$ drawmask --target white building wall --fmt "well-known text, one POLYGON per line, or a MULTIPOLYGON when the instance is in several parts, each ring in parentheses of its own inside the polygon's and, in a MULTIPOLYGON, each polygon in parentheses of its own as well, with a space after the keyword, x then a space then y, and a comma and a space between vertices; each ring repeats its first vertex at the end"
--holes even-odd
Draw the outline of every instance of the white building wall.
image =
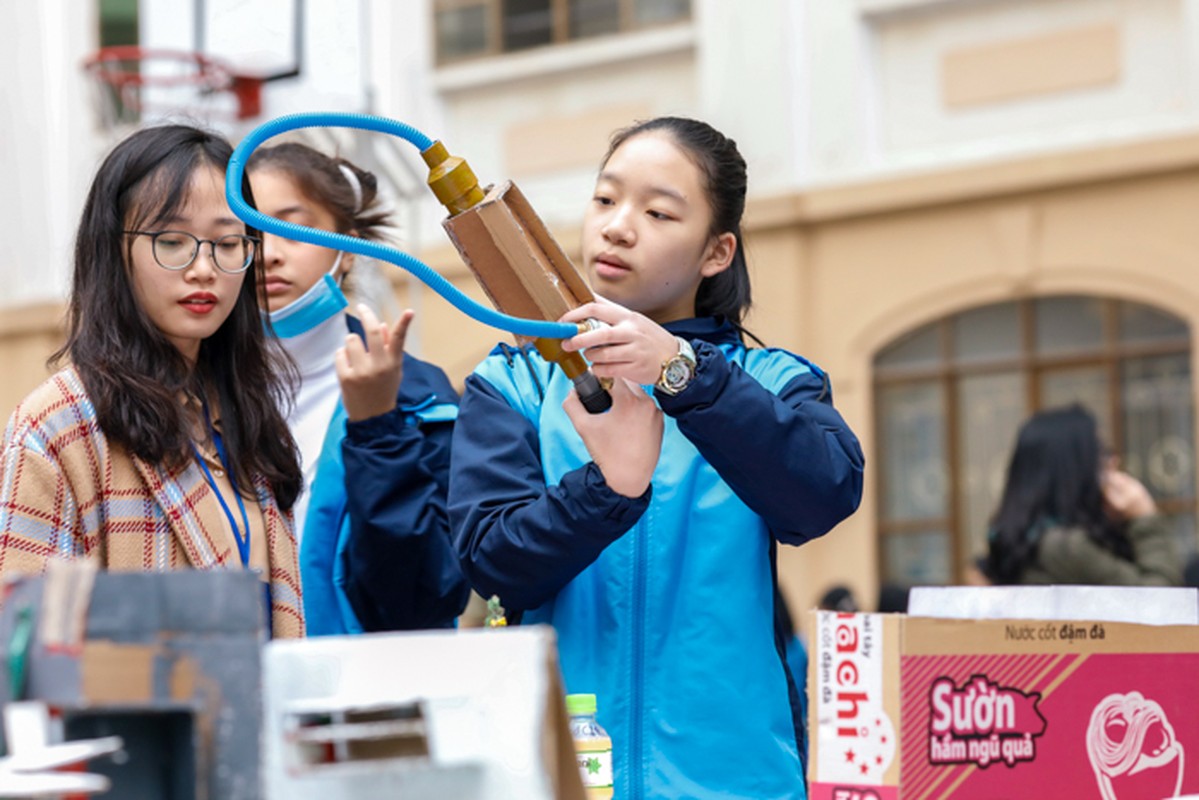
POLYGON ((89 176, 95 164, 91 143, 92 129, 85 84, 77 67, 94 46, 94 18, 90 4, 64 0, 41 0, 35 3, 5 3, 0 10, 0 23, 7 32, 5 46, 0 49, 0 73, 6 77, 0 84, 0 175, 4 176, 5 189, 0 197, 0 307, 29 304, 61 298, 67 289, 74 234, 89 176))
POLYGON ((699 94, 693 112, 736 140, 749 168, 751 193, 766 194, 794 188, 800 179, 799 166, 802 162, 806 143, 804 111, 807 85, 800 61, 794 57, 804 48, 794 46, 801 41, 802 4, 789 0, 755 0, 750 14, 745 4, 720 0, 694 0, 697 35, 696 71, 699 94))
MULTIPOLYGON (((810 94, 810 158, 800 184, 823 184, 860 180, 894 173, 946 168, 1010 157, 1158 136, 1199 127, 1199 4, 1194 0, 849 0, 832 3, 812 1, 805 3, 810 94), (983 50, 1057 41, 1069 47, 1075 36, 1108 32, 1114 37, 1112 77, 1058 90, 1030 91, 988 101, 960 104, 949 103, 947 83, 951 59, 983 50)), ((1103 58, 1092 48, 1090 58, 1103 58)))

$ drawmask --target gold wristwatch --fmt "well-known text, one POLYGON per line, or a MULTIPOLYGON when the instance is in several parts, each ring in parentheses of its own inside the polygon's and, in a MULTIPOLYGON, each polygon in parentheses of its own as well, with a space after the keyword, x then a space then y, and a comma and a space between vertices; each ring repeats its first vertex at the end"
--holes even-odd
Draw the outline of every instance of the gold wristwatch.
POLYGON ((679 344, 678 353, 662 363, 661 373, 654 385, 658 389, 669 395, 676 395, 683 391, 690 383, 695 375, 697 360, 693 349, 689 341, 682 337, 676 337, 679 344))

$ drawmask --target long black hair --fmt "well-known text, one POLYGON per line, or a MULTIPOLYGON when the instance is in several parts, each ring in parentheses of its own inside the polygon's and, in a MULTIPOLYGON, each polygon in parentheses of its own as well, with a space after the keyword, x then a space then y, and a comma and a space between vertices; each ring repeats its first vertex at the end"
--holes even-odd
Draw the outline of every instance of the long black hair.
MULTIPOLYGON (((262 259, 259 247, 230 315, 213 335, 202 341, 195 364, 191 365, 136 302, 131 279, 131 240, 123 231, 149 229, 172 216, 190 200, 189 184, 197 169, 212 168, 224 173, 233 151, 221 135, 182 124, 141 129, 118 144, 102 163, 88 194, 76 236, 66 344, 50 358, 55 363, 68 356, 84 383, 105 436, 141 459, 175 469, 193 457, 191 414, 180 400, 204 401, 214 397, 219 405, 222 434, 238 489, 249 493, 255 472, 267 478, 282 509, 290 509, 303 486, 298 456, 281 409, 293 400, 296 369, 280 348, 268 340, 260 317, 258 297, 262 259)), ((252 203, 249 180, 243 180, 243 195, 252 203)))
POLYGON ((1124 534, 1124 526, 1105 512, 1100 476, 1102 450, 1094 417, 1080 405, 1037 412, 1021 427, 1009 466, 1002 499, 991 521, 986 575, 995 583, 1018 583, 1025 568, 1035 561, 1041 533, 1049 526, 1076 527, 1084 528, 1092 538, 1125 558, 1132 558, 1131 548, 1124 534))
POLYGON ((734 140, 726 136, 705 122, 685 117, 663 116, 641 122, 615 132, 601 164, 601 169, 624 142, 640 134, 657 131, 668 133, 689 157, 704 177, 705 192, 712 214, 711 235, 716 236, 728 232, 736 237, 736 249, 729 267, 719 273, 701 279, 696 296, 695 316, 724 317, 743 337, 747 336, 762 344, 759 339, 743 327, 742 321, 752 304, 750 279, 741 230, 747 192, 747 168, 734 140))

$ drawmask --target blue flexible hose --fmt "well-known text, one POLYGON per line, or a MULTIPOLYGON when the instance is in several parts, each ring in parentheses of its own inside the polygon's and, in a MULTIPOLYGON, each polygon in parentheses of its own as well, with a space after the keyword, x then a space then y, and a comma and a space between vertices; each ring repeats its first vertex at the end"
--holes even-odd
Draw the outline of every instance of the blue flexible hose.
POLYGON ((391 263, 406 270, 468 316, 482 323, 517 335, 536 338, 569 338, 579 332, 575 324, 512 317, 482 305, 469 298, 424 262, 397 249, 361 238, 307 227, 265 215, 248 205, 242 193, 244 169, 250 154, 265 141, 279 134, 306 127, 343 127, 387 133, 406 140, 423 152, 435 143, 429 137, 405 123, 377 116, 348 113, 319 112, 288 115, 267 122, 252 130, 235 148, 227 168, 225 192, 228 204, 235 215, 248 224, 262 231, 285 238, 349 252, 391 263))

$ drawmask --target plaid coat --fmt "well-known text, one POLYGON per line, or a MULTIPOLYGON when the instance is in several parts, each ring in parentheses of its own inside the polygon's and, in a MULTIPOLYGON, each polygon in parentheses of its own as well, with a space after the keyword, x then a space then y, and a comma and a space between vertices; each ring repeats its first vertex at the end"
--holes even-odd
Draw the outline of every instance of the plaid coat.
MULTIPOLYGON (((77 373, 70 366, 48 379, 16 408, 5 431, 0 467, 0 577, 15 573, 41 573, 49 557, 98 558, 102 568, 121 571, 240 568, 240 557, 224 531, 224 511, 194 460, 174 472, 142 460, 109 441, 98 425, 94 408, 77 373)), ((290 515, 281 511, 265 479, 256 475, 253 485, 263 514, 269 553, 273 632, 276 637, 297 637, 305 634, 295 537, 290 515)))

